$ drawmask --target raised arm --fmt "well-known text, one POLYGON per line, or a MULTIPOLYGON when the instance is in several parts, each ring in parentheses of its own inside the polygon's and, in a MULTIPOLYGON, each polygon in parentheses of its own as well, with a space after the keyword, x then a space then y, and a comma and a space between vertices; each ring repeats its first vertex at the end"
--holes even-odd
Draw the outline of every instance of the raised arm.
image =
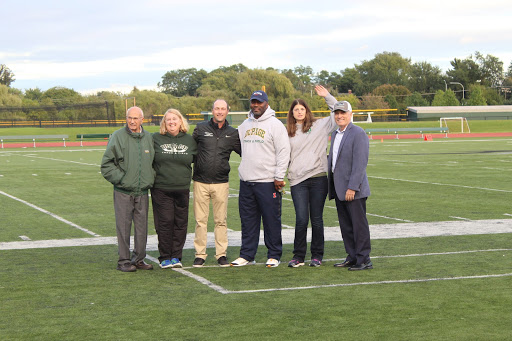
POLYGON ((330 94, 328 90, 324 87, 320 85, 316 85, 315 88, 315 90, 317 94, 325 99, 326 103, 331 111, 332 111, 333 108, 335 103, 337 102, 336 98, 330 94))

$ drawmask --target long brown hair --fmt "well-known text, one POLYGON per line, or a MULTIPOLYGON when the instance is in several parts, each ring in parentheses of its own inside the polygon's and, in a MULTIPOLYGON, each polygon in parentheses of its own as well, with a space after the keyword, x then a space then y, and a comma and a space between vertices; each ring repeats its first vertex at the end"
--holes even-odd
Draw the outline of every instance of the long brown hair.
POLYGON ((302 99, 295 99, 292 103, 290 107, 289 111, 287 115, 287 130, 289 137, 294 137, 296 133, 297 128, 296 124, 297 122, 293 115, 293 111, 296 105, 300 105, 304 106, 306 110, 306 114, 302 126, 302 132, 305 133, 310 129, 312 125, 316 120, 307 103, 302 99))

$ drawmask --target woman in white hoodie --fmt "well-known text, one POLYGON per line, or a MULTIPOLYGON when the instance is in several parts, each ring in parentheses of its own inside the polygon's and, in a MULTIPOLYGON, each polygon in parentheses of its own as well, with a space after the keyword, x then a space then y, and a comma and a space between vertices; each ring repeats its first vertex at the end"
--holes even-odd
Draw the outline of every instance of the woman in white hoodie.
MULTIPOLYGON (((311 256, 310 266, 317 267, 321 265, 324 251, 324 237, 323 210, 328 190, 327 173, 327 147, 329 134, 337 128, 333 113, 329 117, 315 118, 306 102, 301 99, 295 99, 291 105, 287 118, 287 130, 290 142, 291 152, 290 162, 288 170, 288 177, 291 188, 291 192, 296 214, 296 220, 293 259, 288 263, 288 267, 298 267, 304 265, 307 248, 307 228, 310 218, 312 229, 311 256)), ((315 90, 318 95, 324 98, 331 111, 337 100, 322 86, 316 85, 315 90)))

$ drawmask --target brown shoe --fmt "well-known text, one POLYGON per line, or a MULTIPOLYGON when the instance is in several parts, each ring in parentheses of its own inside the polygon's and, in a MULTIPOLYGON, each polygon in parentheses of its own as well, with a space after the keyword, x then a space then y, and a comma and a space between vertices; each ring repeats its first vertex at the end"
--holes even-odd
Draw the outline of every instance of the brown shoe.
POLYGON ((118 263, 117 270, 124 272, 135 272, 137 268, 136 267, 136 266, 129 263, 125 263, 120 265, 118 263))
POLYGON ((151 270, 153 269, 153 265, 149 264, 147 264, 143 261, 141 261, 137 263, 136 262, 135 266, 137 269, 144 270, 151 270))

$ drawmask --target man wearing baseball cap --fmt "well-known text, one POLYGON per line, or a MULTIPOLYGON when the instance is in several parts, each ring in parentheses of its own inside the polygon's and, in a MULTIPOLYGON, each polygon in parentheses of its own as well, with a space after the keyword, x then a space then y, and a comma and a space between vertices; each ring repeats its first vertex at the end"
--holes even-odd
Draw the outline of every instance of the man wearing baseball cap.
POLYGON ((261 90, 253 92, 250 98, 250 111, 248 117, 238 128, 242 152, 242 158, 239 168, 240 185, 239 200, 239 209, 242 231, 242 240, 240 252, 240 257, 231 263, 232 266, 242 266, 253 264, 259 242, 260 226, 263 220, 265 246, 268 248, 266 267, 275 267, 279 265, 282 252, 281 219, 281 192, 285 184, 284 180, 290 157, 290 147, 286 128, 275 116, 275 111, 269 107, 267 94, 261 90))
POLYGON ((373 265, 369 257, 371 249, 369 225, 366 216, 366 201, 370 193, 370 189, 366 172, 369 154, 369 140, 364 130, 352 123, 352 107, 348 101, 340 101, 335 104, 333 108, 338 129, 332 133, 330 150, 328 158, 329 200, 335 199, 340 226, 347 257, 343 262, 334 264, 335 267, 346 268, 350 271, 372 269, 373 265))

